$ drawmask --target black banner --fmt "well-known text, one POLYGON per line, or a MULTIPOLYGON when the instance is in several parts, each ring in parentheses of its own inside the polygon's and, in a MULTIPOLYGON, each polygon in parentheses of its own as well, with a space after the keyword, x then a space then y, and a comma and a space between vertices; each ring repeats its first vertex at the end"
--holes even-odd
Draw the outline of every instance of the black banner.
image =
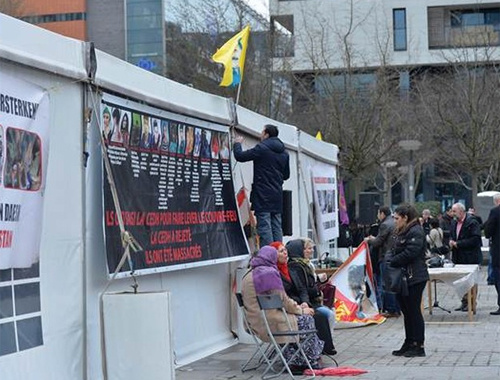
MULTIPOLYGON (((208 124, 202 127, 203 122, 184 122, 158 117, 140 109, 131 109, 122 104, 114 104, 105 100, 101 105, 101 126, 124 220, 125 227, 140 244, 143 250, 131 254, 132 260, 124 265, 121 272, 135 271, 230 257, 249 254, 238 216, 230 163, 229 136, 227 128, 208 124)), ((110 273, 114 272, 123 254, 123 250, 118 222, 109 184, 104 170, 104 219, 108 269, 110 273)))

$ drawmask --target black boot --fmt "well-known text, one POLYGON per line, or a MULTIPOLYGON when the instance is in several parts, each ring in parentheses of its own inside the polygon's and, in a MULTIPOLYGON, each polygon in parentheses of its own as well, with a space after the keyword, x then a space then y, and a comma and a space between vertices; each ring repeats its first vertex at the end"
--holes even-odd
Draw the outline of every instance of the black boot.
POLYGON ((410 349, 411 345, 406 339, 403 344, 399 350, 392 351, 392 355, 397 356, 402 356, 410 349))
POLYGON ((426 356, 424 348, 424 345, 419 343, 415 343, 410 346, 410 348, 402 355, 405 357, 424 357, 426 356))

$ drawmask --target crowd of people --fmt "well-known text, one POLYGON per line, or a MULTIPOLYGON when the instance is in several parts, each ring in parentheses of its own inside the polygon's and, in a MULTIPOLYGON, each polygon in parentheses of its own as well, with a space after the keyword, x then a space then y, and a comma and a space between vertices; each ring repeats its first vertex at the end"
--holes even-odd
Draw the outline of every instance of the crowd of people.
MULTIPOLYGON (((400 348, 392 352, 393 356, 425 357, 425 326, 421 307, 423 292, 429 279, 428 258, 435 256, 451 261, 455 264, 482 264, 481 229, 490 240, 490 266, 488 270, 488 283, 495 285, 498 295, 498 310, 491 312, 492 315, 500 315, 500 194, 494 197, 495 206, 485 224, 472 208, 467 211, 462 203, 455 203, 442 214, 434 218, 428 208, 419 215, 414 206, 407 204, 400 205, 392 212, 388 206, 379 207, 377 216, 378 224, 369 230, 359 228, 351 229, 350 243, 355 247, 363 241, 367 242, 375 275, 377 298, 380 313, 387 318, 404 316, 404 341, 400 348), (404 278, 405 290, 388 289, 388 272, 394 273, 395 267, 404 278)), ((251 199, 257 218, 257 227, 262 249, 250 260, 250 269, 243 279, 242 292, 251 326, 262 340, 268 340, 260 318, 256 295, 272 292, 280 294, 286 309, 295 326, 301 329, 316 328, 318 339, 310 342, 306 350, 307 357, 316 369, 321 366, 320 354, 334 355, 333 333, 335 320, 335 311, 323 304, 319 284, 327 279, 317 275, 311 261, 314 250, 314 241, 302 237, 282 244, 281 216, 282 208, 282 184, 289 176, 289 159, 275 126, 265 125, 261 135, 261 142, 251 149, 242 151, 242 137, 235 137, 234 152, 237 162, 254 161, 254 172, 251 199)), ((468 310, 467 299, 465 295, 456 311, 468 310)), ((270 317, 278 331, 281 322, 277 314, 270 317)), ((295 370, 301 371, 306 367, 298 360, 293 363, 295 370)), ((293 349, 286 354, 292 358, 293 349)))

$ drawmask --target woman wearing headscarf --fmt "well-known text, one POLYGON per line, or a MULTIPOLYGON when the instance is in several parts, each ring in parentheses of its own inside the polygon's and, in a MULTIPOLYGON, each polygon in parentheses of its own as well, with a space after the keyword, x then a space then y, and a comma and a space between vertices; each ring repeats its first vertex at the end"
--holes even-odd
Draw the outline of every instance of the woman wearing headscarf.
MULTIPOLYGON (((288 267, 288 254, 285 245, 281 242, 276 241, 270 244, 272 247, 276 248, 278 255, 278 261, 277 265, 285 291, 291 299, 299 293, 291 279, 288 267)), ((323 354, 330 355, 334 355, 338 352, 335 349, 333 342, 332 335, 327 315, 320 313, 315 313, 313 315, 318 336, 320 340, 324 341, 323 354)), ((305 303, 299 305, 304 308, 310 307, 305 303)))
MULTIPOLYGON (((302 307, 286 295, 277 266, 277 260, 278 254, 276 249, 270 246, 263 246, 250 262, 250 269, 243 278, 241 291, 247 318, 251 327, 262 341, 269 342, 264 321, 261 315, 260 308, 258 304, 257 295, 268 294, 279 294, 282 300, 293 330, 306 330, 315 328, 313 316, 314 310, 308 307, 302 307)), ((302 347, 313 368, 321 368, 319 362, 324 343, 316 336, 302 347)), ((266 314, 272 331, 285 331, 289 329, 284 316, 279 310, 269 310, 266 314)), ((301 371, 306 368, 301 356, 297 355, 291 364, 297 366, 296 370, 301 371)), ((293 347, 289 345, 289 349, 283 354, 288 360, 294 353, 293 347)), ((288 338, 276 339, 278 343, 286 343, 288 338)))
POLYGON ((408 291, 408 295, 398 294, 396 296, 404 317, 405 340, 401 348, 392 352, 394 356, 417 357, 425 357, 424 342, 425 328, 423 316, 421 310, 421 304, 423 291, 429 278, 427 267, 425 261, 426 241, 424 231, 418 220, 418 214, 415 208, 408 204, 404 204, 397 207, 394 213, 395 228, 396 236, 389 265, 396 268, 404 268, 407 275, 408 291))
POLYGON ((335 314, 333 310, 327 307, 322 305, 322 296, 317 284, 318 278, 310 260, 314 252, 314 242, 310 239, 304 238, 289 241, 286 245, 289 258, 288 265, 292 282, 297 291, 289 296, 299 304, 306 304, 310 307, 314 308, 316 312, 324 314, 328 319, 332 332, 335 324, 335 314))

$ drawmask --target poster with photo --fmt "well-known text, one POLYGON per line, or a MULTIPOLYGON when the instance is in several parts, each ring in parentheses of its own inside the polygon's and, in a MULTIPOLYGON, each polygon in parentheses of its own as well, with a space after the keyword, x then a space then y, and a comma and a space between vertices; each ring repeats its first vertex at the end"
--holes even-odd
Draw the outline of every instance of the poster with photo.
MULTIPOLYGON (((219 141, 229 141, 229 132, 227 127, 174 114, 109 95, 105 95, 102 100, 100 112, 100 124, 125 227, 144 249, 132 253, 131 259, 121 270, 121 275, 127 275, 132 270, 138 275, 204 262, 216 262, 248 254, 248 249, 239 218, 229 158, 229 154, 219 155, 219 141), (131 131, 123 131, 121 140, 105 139, 114 128, 112 115, 117 109, 122 116, 131 115, 131 131), (128 142, 122 136, 129 136, 128 142), (110 123, 106 124, 110 113, 110 123)), ((103 175, 104 213, 104 224, 108 269, 110 274, 114 272, 123 254, 119 225, 109 183, 104 171, 103 175)))
POLYGON ((312 186, 314 205, 316 226, 319 242, 326 242, 334 239, 339 236, 338 227, 338 214, 337 191, 336 168, 331 165, 318 163, 311 169, 312 186))
POLYGON ((41 88, 33 84, 0 73, 0 270, 14 268, 28 268, 39 260, 41 235, 45 180, 48 154, 49 124, 49 98, 47 93, 41 88))

